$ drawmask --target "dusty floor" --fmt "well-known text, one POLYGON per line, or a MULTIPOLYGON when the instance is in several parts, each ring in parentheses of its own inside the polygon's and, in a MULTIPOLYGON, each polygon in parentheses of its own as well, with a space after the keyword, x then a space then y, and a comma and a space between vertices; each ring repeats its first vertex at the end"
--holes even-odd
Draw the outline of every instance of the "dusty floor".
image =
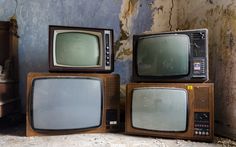
POLYGON ((129 136, 122 134, 114 134, 110 133, 106 134, 83 134, 63 135, 59 136, 37 137, 25 137, 25 130, 24 123, 21 123, 21 125, 17 125, 7 120, 7 123, 2 123, 0 118, 0 147, 50 147, 54 147, 52 146, 59 147, 79 146, 88 147, 98 146, 107 147, 213 147, 217 146, 222 147, 222 146, 227 147, 236 146, 236 142, 227 139, 216 137, 215 138, 213 143, 208 143, 194 142, 182 140, 176 140, 145 137, 141 137, 129 136))
POLYGON ((27 137, 23 136, 24 134, 24 128, 23 126, 19 128, 19 127, 6 130, 3 131, 0 136, 0 146, 3 147, 31 147, 38 146, 43 147, 52 146, 59 147, 78 146, 82 146, 91 147, 95 146, 114 147, 155 147, 153 146, 162 147, 172 147, 176 146, 187 147, 205 147, 222 146, 222 145, 214 143, 204 143, 194 142, 179 140, 172 140, 164 139, 150 138, 138 137, 128 136, 121 134, 110 134, 112 133, 104 134, 84 134, 64 135, 60 136, 38 137, 27 137))

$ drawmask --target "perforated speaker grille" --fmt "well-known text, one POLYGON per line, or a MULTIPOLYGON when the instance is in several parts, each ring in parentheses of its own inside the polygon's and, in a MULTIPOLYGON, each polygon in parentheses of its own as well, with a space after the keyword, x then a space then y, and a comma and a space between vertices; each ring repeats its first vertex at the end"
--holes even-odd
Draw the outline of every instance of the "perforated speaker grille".
POLYGON ((208 87, 195 87, 194 90, 194 94, 195 98, 194 102, 195 100, 194 105, 195 109, 208 109, 209 107, 209 91, 208 87))

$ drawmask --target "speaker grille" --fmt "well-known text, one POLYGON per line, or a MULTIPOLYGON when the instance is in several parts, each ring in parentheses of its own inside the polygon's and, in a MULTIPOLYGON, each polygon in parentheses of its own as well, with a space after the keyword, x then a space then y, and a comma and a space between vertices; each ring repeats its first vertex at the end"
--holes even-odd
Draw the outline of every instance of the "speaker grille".
POLYGON ((194 90, 194 94, 195 98, 194 102, 195 100, 194 105, 195 109, 208 109, 209 107, 209 91, 208 87, 195 87, 194 90))

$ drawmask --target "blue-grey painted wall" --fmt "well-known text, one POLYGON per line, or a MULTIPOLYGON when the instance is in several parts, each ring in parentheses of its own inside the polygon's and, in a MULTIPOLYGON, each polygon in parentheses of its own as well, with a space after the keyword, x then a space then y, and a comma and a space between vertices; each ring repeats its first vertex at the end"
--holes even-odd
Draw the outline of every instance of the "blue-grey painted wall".
POLYGON ((121 84, 129 82, 131 77, 132 69, 132 57, 131 53, 132 49, 131 43, 133 34, 149 31, 153 25, 153 13, 154 7, 159 7, 154 5, 154 0, 0 0, 0 20, 5 21, 9 20, 10 17, 15 14, 18 22, 19 46, 20 82, 20 97, 22 100, 22 107, 24 111, 25 100, 26 78, 28 72, 48 72, 48 25, 61 25, 70 26, 93 27, 110 28, 114 30, 114 43, 118 44, 115 49, 118 53, 119 50, 127 49, 126 46, 122 46, 120 42, 124 41, 129 44, 128 50, 128 54, 123 55, 121 59, 116 58, 115 65, 115 72, 120 74, 121 78, 121 84), (126 37, 122 37, 122 32, 125 32, 126 37), (127 25, 125 29, 121 25, 127 25))

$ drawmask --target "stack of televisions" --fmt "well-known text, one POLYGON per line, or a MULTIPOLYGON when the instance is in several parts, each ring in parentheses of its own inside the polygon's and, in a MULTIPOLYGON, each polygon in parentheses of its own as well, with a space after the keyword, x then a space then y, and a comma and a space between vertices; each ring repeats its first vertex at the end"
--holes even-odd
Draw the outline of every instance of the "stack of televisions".
MULTIPOLYGON (((204 141, 212 141, 214 134, 214 127, 213 123, 214 117, 214 98, 213 83, 207 83, 209 78, 208 73, 208 33, 206 29, 140 35, 133 36, 133 81, 137 83, 127 83, 126 93, 125 116, 125 133, 135 135, 185 139, 204 141)), ((113 38, 113 31, 110 29, 102 29, 60 26, 49 26, 49 69, 51 73, 29 73, 27 81, 27 106, 26 117, 27 121, 26 132, 27 136, 42 135, 67 134, 78 132, 84 133, 91 132, 115 132, 120 130, 120 82, 119 75, 111 73, 114 67, 113 38)))
POLYGON ((64 134, 79 132, 85 133, 88 132, 114 132, 119 130, 119 104, 120 100, 119 96, 120 82, 120 77, 116 74, 111 74, 114 68, 113 41, 113 30, 107 29, 102 29, 60 26, 49 26, 49 71, 52 73, 29 73, 27 81, 27 106, 26 117, 27 121, 26 132, 27 136, 41 135, 64 134))
POLYGON ((208 70, 208 29, 195 29, 182 31, 143 35, 135 35, 133 38, 133 81, 138 82, 139 83, 131 83, 127 85, 126 101, 125 132, 128 134, 143 135, 159 137, 186 139, 202 141, 212 141, 214 134, 214 83, 206 83, 209 79, 208 70))

